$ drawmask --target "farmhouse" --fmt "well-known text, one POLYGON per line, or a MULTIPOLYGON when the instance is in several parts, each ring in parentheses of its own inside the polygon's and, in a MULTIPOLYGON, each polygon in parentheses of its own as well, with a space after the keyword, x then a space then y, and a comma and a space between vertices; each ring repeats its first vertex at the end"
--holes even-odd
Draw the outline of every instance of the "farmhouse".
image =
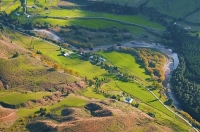
POLYGON ((129 103, 131 104, 133 100, 133 99, 129 97, 125 97, 124 100, 124 102, 129 103))
POLYGON ((69 55, 69 53, 62 54, 66 57, 70 56, 69 55))

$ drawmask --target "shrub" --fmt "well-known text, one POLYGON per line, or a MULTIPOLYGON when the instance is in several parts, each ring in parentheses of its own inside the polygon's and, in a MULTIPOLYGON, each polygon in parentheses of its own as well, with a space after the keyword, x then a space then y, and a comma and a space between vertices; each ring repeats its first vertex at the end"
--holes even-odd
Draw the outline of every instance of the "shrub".
POLYGON ((18 52, 17 52, 11 57, 14 58, 15 58, 19 56, 18 52))

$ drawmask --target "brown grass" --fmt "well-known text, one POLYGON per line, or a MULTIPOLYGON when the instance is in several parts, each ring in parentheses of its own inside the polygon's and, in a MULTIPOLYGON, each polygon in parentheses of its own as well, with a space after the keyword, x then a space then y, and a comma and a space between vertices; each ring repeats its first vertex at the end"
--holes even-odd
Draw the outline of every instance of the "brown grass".
POLYGON ((45 66, 37 57, 32 57, 32 52, 34 51, 30 51, 19 46, 13 43, 12 43, 4 38, 5 39, 0 39, 0 78, 2 78, 0 81, 0 88, 2 88, 2 83, 5 89, 13 89, 13 88, 29 90, 34 91, 65 91, 63 92, 69 91, 74 92, 80 89, 81 88, 85 88, 86 86, 84 82, 80 78, 71 76, 62 72, 54 71, 49 70, 50 67, 45 66), (11 58, 16 52, 19 53, 19 57, 15 58, 11 58), (73 82, 77 81, 77 83, 76 84, 73 82))
POLYGON ((75 117, 71 121, 69 120, 65 122, 55 123, 54 121, 50 120, 41 120, 35 121, 29 124, 28 125, 29 129, 35 130, 37 130, 33 128, 39 127, 43 129, 47 129, 62 132, 62 131, 71 132, 105 132, 109 131, 114 132, 130 132, 134 131, 155 132, 161 132, 166 131, 171 132, 172 130, 166 126, 164 126, 154 123, 154 119, 148 116, 148 115, 133 107, 128 104, 116 101, 112 102, 106 99, 104 103, 96 102, 97 101, 89 103, 89 105, 86 105, 87 108, 90 107, 89 109, 94 106, 96 106, 95 113, 101 112, 99 113, 104 112, 103 113, 108 111, 113 113, 113 116, 101 117, 97 117, 87 116, 92 113, 88 112, 84 113, 86 109, 82 108, 73 108, 65 109, 63 110, 67 113, 66 117, 75 117), (121 109, 117 107, 121 105, 121 109), (81 115, 80 113, 84 114, 85 116, 81 115))
POLYGON ((16 121, 17 117, 16 110, 12 109, 4 108, 0 106, 0 128, 8 128, 9 127, 16 121))

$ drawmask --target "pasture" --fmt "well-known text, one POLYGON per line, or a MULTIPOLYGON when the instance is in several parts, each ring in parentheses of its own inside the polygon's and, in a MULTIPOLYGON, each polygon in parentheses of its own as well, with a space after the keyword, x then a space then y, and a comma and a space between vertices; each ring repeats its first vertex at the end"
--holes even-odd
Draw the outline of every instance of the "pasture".
POLYGON ((38 20, 41 23, 49 23, 55 26, 55 25, 62 26, 68 25, 66 26, 76 25, 88 27, 95 29, 102 28, 106 28, 115 26, 116 27, 120 29, 126 28, 130 30, 130 32, 134 34, 138 34, 144 32, 144 31, 145 30, 140 27, 128 25, 124 25, 120 23, 112 21, 96 19, 69 19, 65 20, 61 19, 47 18, 37 18, 33 19, 33 21, 35 24, 38 20))
MULTIPOLYGON (((51 105, 44 106, 43 108, 45 108, 49 111, 54 110, 52 109, 63 107, 81 107, 85 105, 86 105, 87 101, 84 99, 80 97, 70 94, 70 95, 63 99, 59 102, 55 104, 51 105)), ((18 116, 22 118, 22 117, 26 117, 32 115, 36 112, 39 111, 40 107, 39 108, 35 107, 37 108, 30 109, 26 109, 22 108, 18 109, 18 113, 17 111, 18 116)))
POLYGON ((27 0, 27 4, 28 6, 32 6, 35 5, 39 7, 39 8, 43 7, 47 6, 45 7, 52 6, 56 6, 57 4, 57 0, 27 0), (35 1, 35 2, 34 3, 34 1, 35 1))
POLYGON ((146 113, 150 111, 151 112, 155 114, 156 120, 154 120, 155 124, 157 121, 157 123, 166 124, 169 126, 170 126, 176 131, 186 131, 184 130, 192 131, 191 127, 186 124, 178 117, 174 116, 176 115, 171 116, 171 117, 149 105, 144 103, 140 103, 139 105, 139 109, 146 113))
POLYGON ((11 33, 13 34, 8 34, 11 35, 10 37, 14 43, 18 44, 23 47, 31 49, 34 47, 34 50, 42 52, 42 54, 48 57, 55 62, 59 63, 60 64, 62 68, 69 68, 79 72, 81 74, 79 75, 83 77, 87 76, 90 79, 94 77, 95 76, 100 76, 107 73, 108 72, 103 69, 101 69, 101 67, 94 65, 92 65, 89 61, 85 61, 81 59, 79 55, 75 54, 70 56, 69 58, 62 56, 58 46, 51 44, 48 43, 44 41, 37 39, 24 35, 20 34, 16 32, 11 33))
POLYGON ((127 73, 136 77, 138 80, 144 82, 142 83, 146 83, 146 79, 147 80, 152 77, 150 77, 150 76, 146 74, 145 69, 140 67, 141 66, 137 63, 136 62, 135 58, 132 55, 123 53, 115 52, 98 52, 98 54, 102 55, 102 56, 107 59, 106 60, 112 64, 112 65, 117 66, 122 69, 123 73, 127 73))
POLYGON ((167 0, 169 1, 153 0, 150 1, 144 6, 156 8, 159 12, 167 15, 170 16, 177 18, 181 18, 188 14, 189 13, 193 12, 194 10, 200 6, 199 2, 196 2, 196 0, 189 0, 191 1, 185 0, 179 0, 173 1, 167 0))
POLYGON ((124 15, 119 15, 111 14, 100 12, 94 12, 81 10, 73 9, 75 10, 58 9, 51 9, 53 10, 48 10, 48 14, 47 15, 47 11, 41 12, 40 15, 42 16, 57 17, 61 17, 70 19, 76 17, 87 17, 85 18, 94 17, 100 17, 115 20, 120 21, 133 23, 138 24, 143 26, 147 26, 153 28, 162 29, 160 30, 165 30, 165 26, 164 28, 162 25, 155 22, 152 22, 142 16, 124 15))
POLYGON ((81 91, 80 94, 86 97, 90 98, 101 99, 105 99, 105 97, 103 95, 99 94, 98 94, 94 92, 92 87, 88 87, 88 88, 81 91))
POLYGON ((126 83, 122 82, 119 81, 115 83, 117 84, 117 85, 120 89, 141 100, 145 103, 146 103, 155 108, 170 116, 171 117, 173 117, 173 113, 172 113, 165 108, 151 93, 147 91, 147 89, 142 87, 137 84, 129 82, 124 82, 126 83))
POLYGON ((137 7, 140 6, 140 5, 145 3, 146 2, 148 1, 146 0, 96 0, 99 1, 103 1, 109 3, 116 3, 122 5, 128 5, 133 7, 137 7))
POLYGON ((198 11, 186 17, 186 20, 193 23, 200 23, 200 18, 199 17, 200 11, 198 11))
POLYGON ((0 7, 0 11, 5 11, 8 7, 9 9, 9 6, 13 5, 14 1, 15 0, 4 0, 6 1, 2 1, 2 5, 0 7))
POLYGON ((6 13, 9 14, 14 10, 20 6, 21 6, 21 5, 20 1, 15 1, 11 4, 8 4, 7 8, 5 10, 6 13))
POLYGON ((5 92, 0 92, 0 101, 1 101, 8 104, 15 105, 22 103, 24 103, 28 101, 29 100, 35 100, 40 99, 45 96, 53 94, 49 92, 28 92, 24 93, 18 92, 13 92, 7 91, 5 92))

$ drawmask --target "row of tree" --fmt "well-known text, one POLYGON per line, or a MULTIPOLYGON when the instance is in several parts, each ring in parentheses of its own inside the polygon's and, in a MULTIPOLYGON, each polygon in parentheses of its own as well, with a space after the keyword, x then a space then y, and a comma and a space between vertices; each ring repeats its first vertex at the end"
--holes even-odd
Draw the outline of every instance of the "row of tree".
POLYGON ((137 49, 131 48, 121 47, 119 51, 125 53, 127 53, 133 55, 136 59, 137 62, 142 66, 143 66, 148 74, 151 75, 153 81, 154 80, 160 82, 160 83, 164 81, 165 77, 164 69, 163 68, 166 61, 166 59, 164 55, 156 51, 150 50, 152 49, 141 48, 137 49))
POLYGON ((150 18, 151 21, 156 21, 160 23, 165 26, 169 25, 168 24, 168 23, 165 19, 165 17, 170 17, 161 13, 156 9, 155 8, 147 7, 143 6, 147 3, 145 3, 137 7, 126 5, 128 4, 123 5, 115 4, 116 3, 100 2, 95 1, 90 3, 88 3, 84 8, 84 9, 88 10, 104 12, 116 14, 123 15, 133 15, 142 14, 150 18))
POLYGON ((173 75, 171 79, 172 88, 175 93, 181 102, 182 106, 184 106, 184 107, 195 119, 200 120, 200 89, 199 85, 194 82, 190 82, 189 80, 185 78, 184 74, 186 69, 186 63, 183 57, 180 57, 180 63, 178 67, 173 73, 173 75))
POLYGON ((180 63, 178 67, 174 72, 172 77, 171 80, 172 87, 175 92, 175 93, 185 108, 194 118, 200 121, 200 85, 199 87, 200 79, 200 42, 198 38, 198 36, 191 36, 189 31, 184 29, 180 26, 173 24, 172 24, 167 28, 168 32, 164 34, 164 37, 166 44, 171 46, 179 53, 179 57, 180 63))

